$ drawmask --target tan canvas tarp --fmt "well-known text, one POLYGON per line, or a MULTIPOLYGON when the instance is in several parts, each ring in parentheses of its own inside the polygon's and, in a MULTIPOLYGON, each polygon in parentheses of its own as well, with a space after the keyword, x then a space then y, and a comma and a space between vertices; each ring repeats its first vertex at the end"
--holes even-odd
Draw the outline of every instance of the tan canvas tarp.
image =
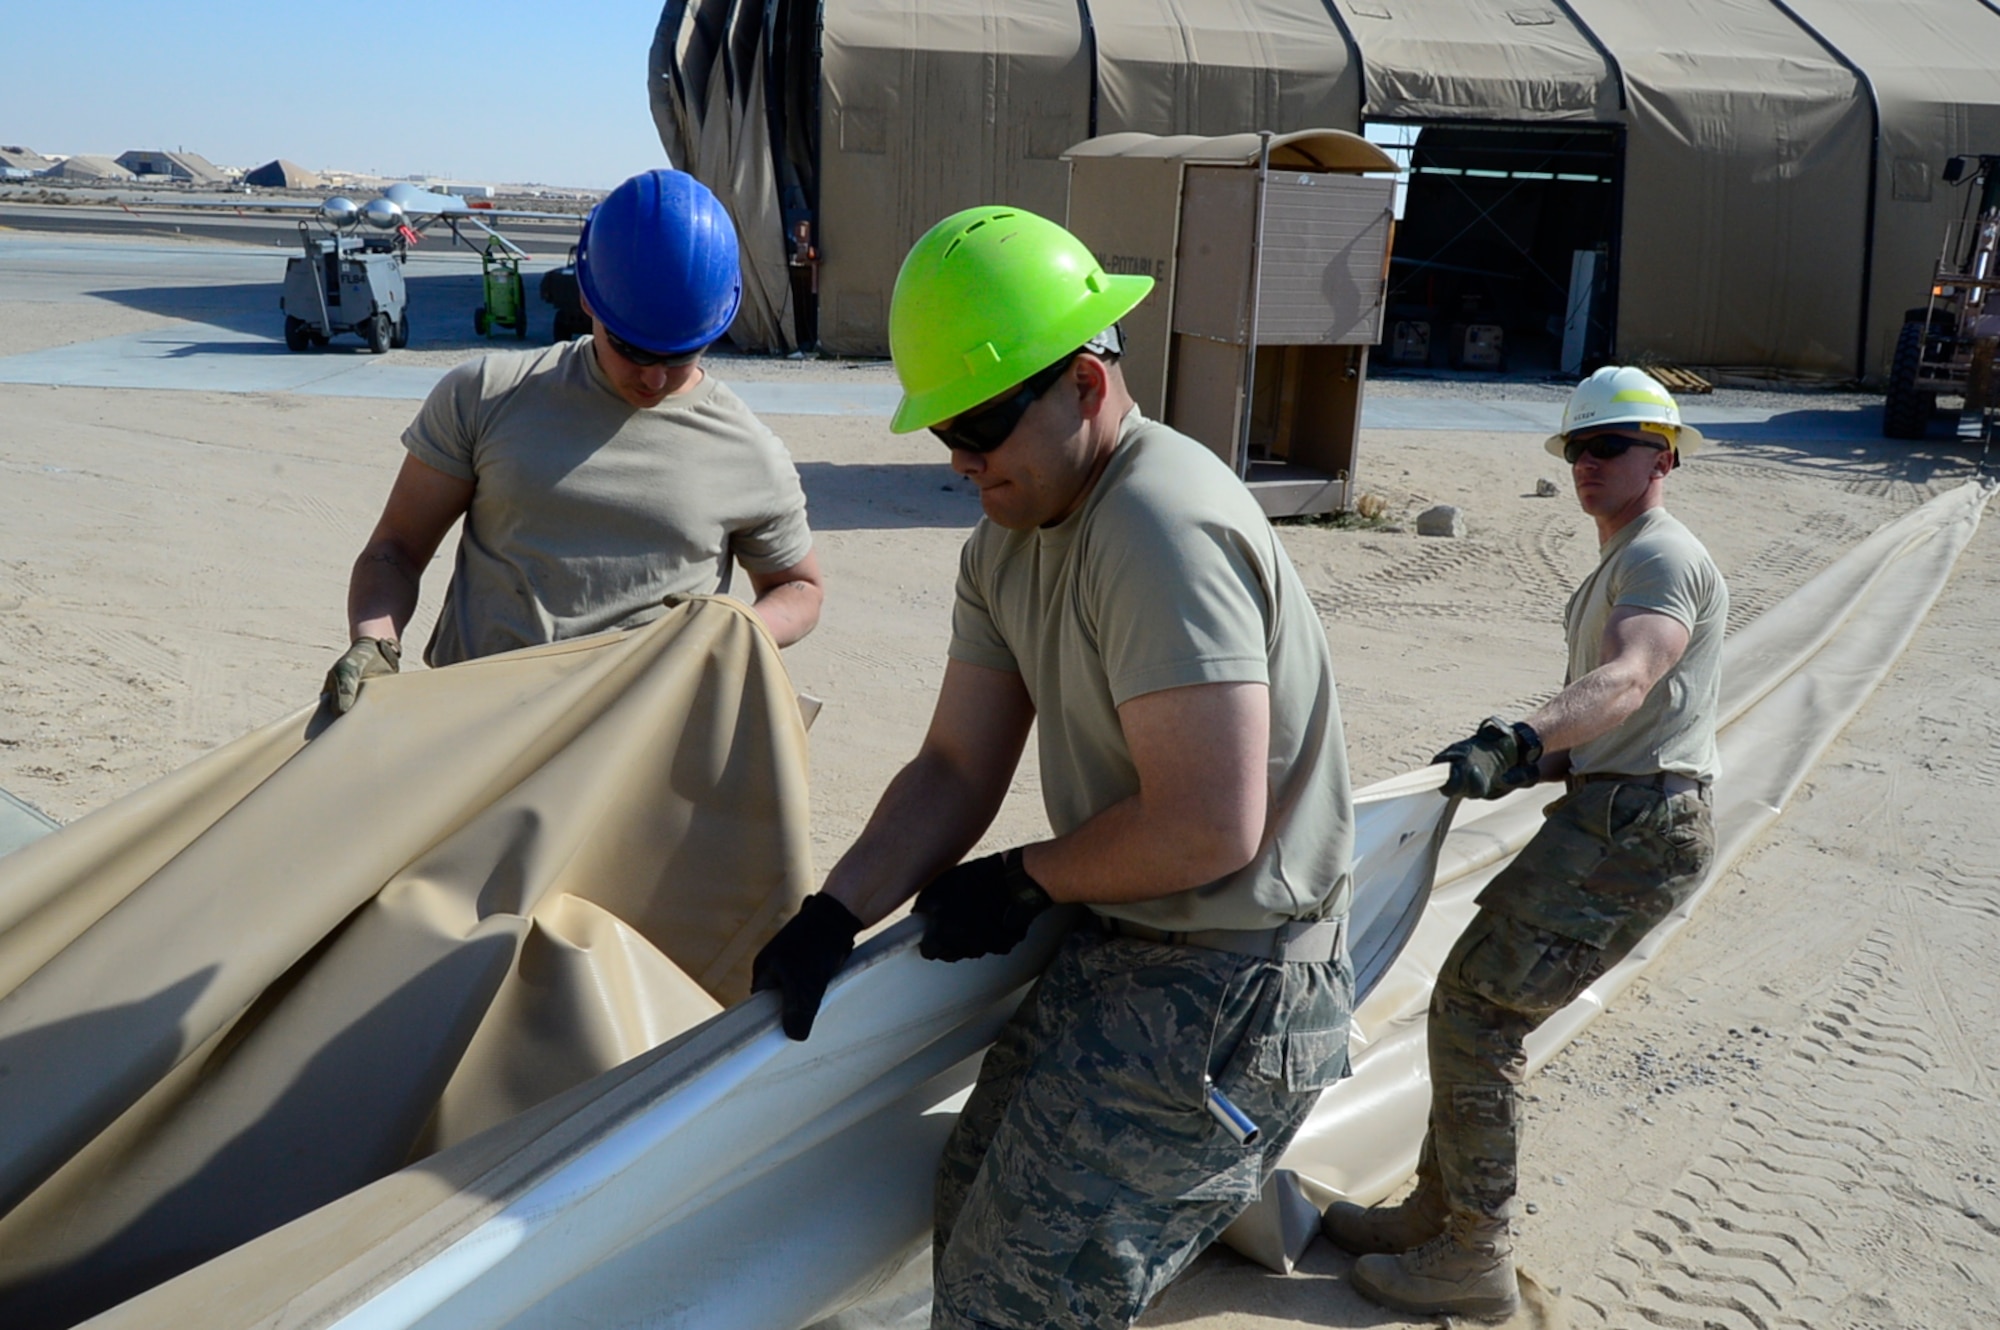
POLYGON ((1536 0, 1501 6, 1478 0, 1334 0, 1360 48, 1365 75, 1365 114, 1373 118, 1419 120, 1582 121, 1610 122, 1619 119, 1619 82, 1594 44, 1557 5, 1536 0))
POLYGON ((1628 106, 1617 335, 1621 356, 1650 356, 1681 364, 1777 366, 1830 375, 1853 372, 1861 307, 1872 114, 1854 73, 1765 0, 1574 0, 1571 7, 1613 54, 1624 76, 1628 106))
POLYGON ((896 272, 911 245, 932 224, 955 211, 982 204, 1007 203, 1059 218, 1067 179, 1059 154, 1089 133, 1091 77, 1081 18, 1075 0, 830 0, 823 13, 819 215, 822 243, 820 346, 835 354, 881 355, 887 352, 887 310, 896 272))
POLYGON ((1098 100, 1096 134, 1226 135, 1266 129, 1281 133, 1315 126, 1359 130, 1360 74, 1346 38, 1319 0, 1235 0, 1231 3, 1204 3, 1200 0, 1090 0, 1088 6, 1097 56, 1098 100))
POLYGON ((647 1051, 747 994, 750 958, 810 888, 804 724, 773 642, 741 604, 701 598, 644 628, 369 682, 355 711, 322 730, 310 711, 288 717, 0 861, 0 1325, 65 1325, 647 1051))
POLYGON ((1943 184, 1938 175, 1949 156, 1962 153, 2000 153, 2000 14, 1976 0, 1791 0, 1791 9, 1863 73, 1878 107, 1880 132, 1874 171, 1874 236, 1864 372, 1875 379, 1885 375, 1906 310, 1927 304, 1934 265, 1948 225, 1959 219, 1966 193, 1943 184))

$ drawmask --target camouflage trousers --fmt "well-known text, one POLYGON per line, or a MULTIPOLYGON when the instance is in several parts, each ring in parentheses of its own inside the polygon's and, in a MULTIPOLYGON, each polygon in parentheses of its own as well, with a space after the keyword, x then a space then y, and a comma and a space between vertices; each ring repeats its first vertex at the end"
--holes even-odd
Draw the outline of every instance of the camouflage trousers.
POLYGON ((945 1149, 936 1184, 933 1326, 961 1330, 1048 1330, 1052 1327, 1126 1328, 1163 1287, 1253 1201, 1323 1087, 1345 1075, 1353 983, 1349 961, 1283 964, 1215 951, 1104 935, 1087 925, 1071 936, 996 1041, 945 1149), (1238 1144, 1203 1107, 1205 1075, 1261 1129, 1255 1145, 1238 1144))
POLYGON ((1524 1041, 1545 1019, 1570 1003, 1692 893, 1714 859, 1714 832, 1706 797, 1693 792, 1668 795, 1646 784, 1588 782, 1548 807, 1545 826, 1481 893, 1478 913, 1452 949, 1434 987, 1428 1020, 1428 1051, 1433 1093, 1428 1132, 1419 1166, 1419 1187, 1439 1187, 1451 1216, 1478 1225, 1511 1219, 1517 1186, 1518 1090, 1525 1066, 1524 1041))

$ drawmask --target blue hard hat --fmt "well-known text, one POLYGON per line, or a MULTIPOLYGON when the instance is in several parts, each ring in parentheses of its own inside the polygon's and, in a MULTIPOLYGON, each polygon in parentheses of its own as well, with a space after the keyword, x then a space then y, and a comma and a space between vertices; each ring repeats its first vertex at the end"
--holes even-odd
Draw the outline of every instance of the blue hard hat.
POLYGON ((617 338, 645 350, 671 356, 698 351, 720 337, 734 318, 742 296, 737 237, 728 214, 717 197, 691 174, 658 168, 627 179, 600 202, 585 221, 576 262, 577 280, 590 309, 617 338))

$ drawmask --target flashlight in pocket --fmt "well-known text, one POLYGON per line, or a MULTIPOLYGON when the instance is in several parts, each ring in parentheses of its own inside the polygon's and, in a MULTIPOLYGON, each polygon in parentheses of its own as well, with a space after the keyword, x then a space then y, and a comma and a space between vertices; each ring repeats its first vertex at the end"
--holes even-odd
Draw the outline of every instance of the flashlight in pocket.
POLYGON ((1244 1146, 1254 1145, 1260 1137, 1260 1130, 1256 1124, 1225 1096, 1221 1090, 1204 1077, 1205 1104, 1209 1113, 1235 1141, 1244 1146))

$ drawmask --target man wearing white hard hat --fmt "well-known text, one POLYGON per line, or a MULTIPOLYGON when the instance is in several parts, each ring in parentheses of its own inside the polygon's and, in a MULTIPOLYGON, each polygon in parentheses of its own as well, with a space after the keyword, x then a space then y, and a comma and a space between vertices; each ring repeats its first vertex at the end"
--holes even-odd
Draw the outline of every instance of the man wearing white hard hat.
POLYGON ((1406 1311, 1503 1317, 1519 1304, 1509 1228, 1517 1188, 1518 1090, 1526 1035, 1574 999, 1694 891, 1714 856, 1710 787, 1718 769, 1714 736, 1728 595, 1723 579, 1702 543, 1663 506, 1668 474, 1704 443, 1663 386, 1639 368, 1608 366, 1579 384, 1547 449, 1570 464, 1578 501, 1598 527, 1600 563, 1571 596, 1566 615, 1568 668, 1563 691, 1521 720, 1491 719, 1433 760, 1451 765, 1446 794, 1493 799, 1544 780, 1563 779, 1568 791, 1548 807, 1544 827, 1479 896, 1479 911, 1440 968, 1427 1023, 1433 1104, 1414 1191, 1397 1204, 1368 1208, 1342 1202, 1327 1210, 1322 1226, 1333 1241, 1359 1254, 1352 1283, 1375 1301, 1406 1311))

